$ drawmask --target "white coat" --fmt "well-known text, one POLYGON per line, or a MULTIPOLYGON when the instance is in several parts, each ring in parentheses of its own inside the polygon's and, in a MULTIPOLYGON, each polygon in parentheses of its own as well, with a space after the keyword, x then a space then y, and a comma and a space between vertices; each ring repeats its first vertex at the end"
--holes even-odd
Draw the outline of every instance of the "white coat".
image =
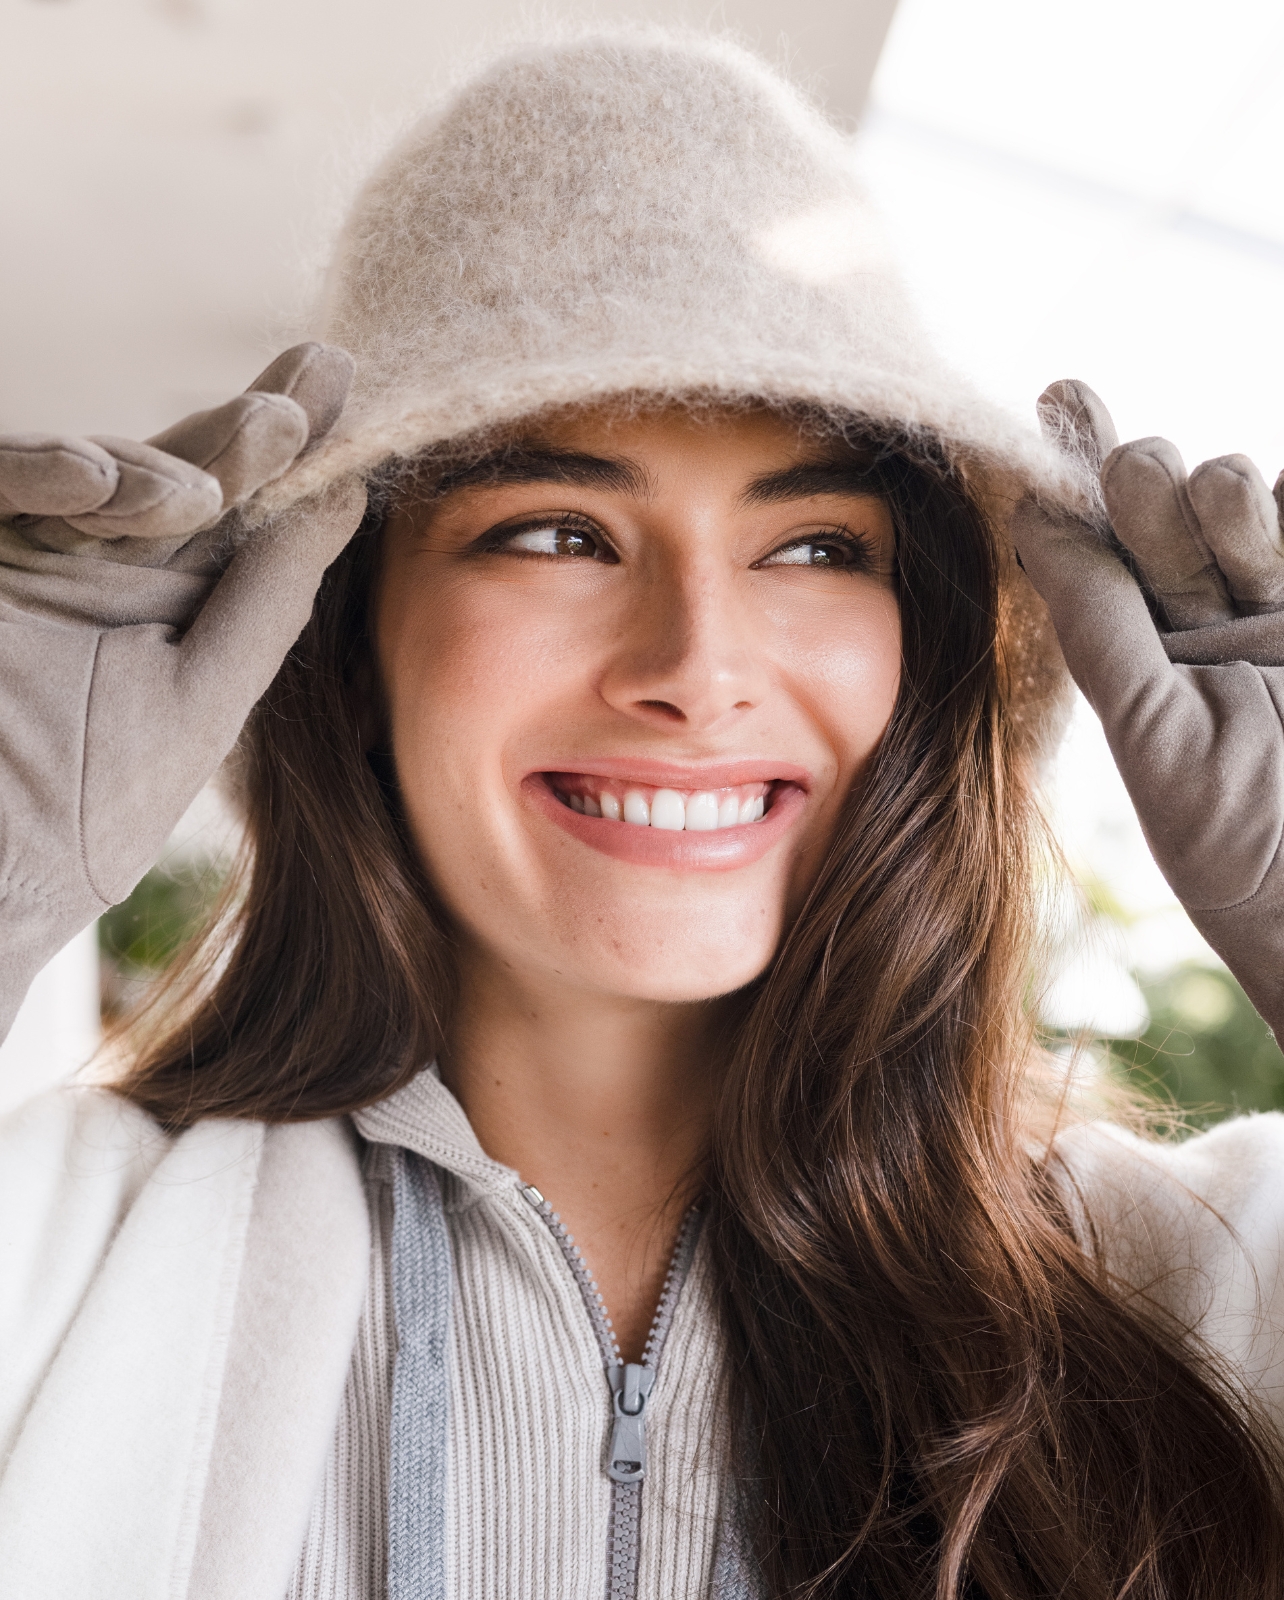
MULTIPOLYGON (((369 1219, 357 1136, 347 1118, 273 1128, 247 1122, 205 1122, 174 1139, 108 1091, 80 1088, 45 1095, 0 1122, 0 1571, 7 1600, 281 1600, 297 1560, 313 1495, 329 1450, 364 1293, 369 1257, 369 1219)), ((1073 1129, 1060 1142, 1066 1166, 1101 1235, 1111 1269, 1193 1329, 1240 1375, 1277 1426, 1284 1422, 1284 1115, 1236 1119, 1179 1146, 1154 1146, 1101 1123, 1073 1129)))
POLYGON ((205 1122, 174 1139, 107 1091, 81 1089, 45 1095, 0 1122, 0 1592, 18 1600, 282 1600, 300 1549, 346 1378, 368 1270, 369 1221, 354 1132, 346 1119, 270 1128, 247 1122, 205 1122))

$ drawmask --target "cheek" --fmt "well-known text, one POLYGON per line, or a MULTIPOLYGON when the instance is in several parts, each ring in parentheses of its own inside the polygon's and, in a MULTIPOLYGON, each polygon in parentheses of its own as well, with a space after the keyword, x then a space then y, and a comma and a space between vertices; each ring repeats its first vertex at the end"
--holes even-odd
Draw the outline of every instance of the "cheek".
POLYGON ((450 719, 501 716, 515 698, 541 698, 578 676, 598 640, 586 635, 586 622, 596 622, 596 632, 607 637, 611 626, 591 597, 536 593, 516 582, 472 582, 451 575, 418 590, 410 588, 381 608, 378 621, 379 657, 390 702, 403 710, 411 700, 450 719), (429 697, 435 702, 431 709, 420 704, 429 697))
POLYGON ((792 697, 806 710, 832 750, 837 770, 836 797, 840 799, 882 737, 894 708, 901 676, 901 632, 899 607, 892 591, 870 585, 868 593, 823 600, 790 615, 778 638, 778 656, 789 680, 792 697))
MULTIPOLYGON (((523 601, 516 588, 501 584, 475 585, 447 577, 436 583, 407 587, 381 606, 378 622, 379 659, 399 754, 415 765, 425 754, 474 748, 479 754, 494 748, 505 727, 520 723, 552 684, 563 681, 575 656, 574 640, 560 617, 523 601)), ((453 765, 441 777, 452 776, 453 765)))
POLYGON ((503 873, 503 857, 520 849, 514 837, 506 758, 541 729, 561 726, 581 709, 594 648, 577 625, 576 607, 534 601, 528 590, 503 582, 471 583, 445 573, 430 584, 408 585, 384 598, 377 621, 378 652, 390 717, 395 764, 406 810, 428 872, 449 903, 462 912, 480 879, 494 888, 503 873))
POLYGON ((794 703, 800 707, 816 731, 830 760, 829 782, 792 859, 784 892, 786 923, 801 909, 820 871, 850 792, 860 781, 887 728, 899 693, 901 670, 901 633, 899 607, 891 590, 871 587, 869 593, 810 605, 805 619, 796 606, 777 638, 778 657, 794 703))

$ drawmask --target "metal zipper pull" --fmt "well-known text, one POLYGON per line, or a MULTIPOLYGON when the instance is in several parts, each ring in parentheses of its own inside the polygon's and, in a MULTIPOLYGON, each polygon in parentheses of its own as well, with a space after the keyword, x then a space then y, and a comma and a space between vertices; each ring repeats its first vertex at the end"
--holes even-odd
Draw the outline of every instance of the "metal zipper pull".
POLYGON ((629 1363, 607 1367, 612 1392, 614 1417, 610 1446, 608 1475, 614 1482, 624 1484, 638 1483, 644 1478, 646 1467, 645 1406, 655 1380, 655 1370, 649 1366, 629 1363))

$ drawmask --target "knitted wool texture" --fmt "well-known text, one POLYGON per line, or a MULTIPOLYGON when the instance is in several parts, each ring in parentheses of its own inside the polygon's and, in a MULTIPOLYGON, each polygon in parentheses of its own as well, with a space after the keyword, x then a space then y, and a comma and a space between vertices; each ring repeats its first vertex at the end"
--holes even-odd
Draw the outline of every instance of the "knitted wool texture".
MULTIPOLYGON (((1084 503, 1084 482, 1074 465, 981 396, 936 357, 911 310, 855 171, 852 143, 762 63, 728 40, 644 28, 522 47, 488 67, 410 131, 364 187, 338 242, 318 334, 356 357, 356 379, 346 414, 320 448, 259 495, 258 513, 269 514, 340 477, 569 404, 626 396, 643 401, 799 403, 892 428, 907 441, 943 450, 983 509, 1003 528, 1023 491, 1068 507, 1084 503)), ((1059 730, 1066 701, 1064 668, 1042 604, 1012 562, 1004 577, 1004 645, 1011 669, 1012 707, 1031 747, 1047 750, 1059 730)))

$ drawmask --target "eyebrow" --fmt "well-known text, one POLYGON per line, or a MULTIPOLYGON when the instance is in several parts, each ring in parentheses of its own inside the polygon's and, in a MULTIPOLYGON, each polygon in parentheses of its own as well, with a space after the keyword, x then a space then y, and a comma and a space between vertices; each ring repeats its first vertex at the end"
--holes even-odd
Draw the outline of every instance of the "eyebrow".
POLYGON ((433 488, 434 499, 466 487, 552 483, 581 488, 598 489, 645 498, 653 488, 648 472, 639 464, 626 458, 609 458, 537 444, 504 446, 469 464, 446 471, 433 488))
POLYGON ((875 478, 868 468, 855 461, 830 461, 806 462, 755 478, 741 494, 741 503, 746 506, 774 504, 822 495, 869 496, 880 492, 875 478))

